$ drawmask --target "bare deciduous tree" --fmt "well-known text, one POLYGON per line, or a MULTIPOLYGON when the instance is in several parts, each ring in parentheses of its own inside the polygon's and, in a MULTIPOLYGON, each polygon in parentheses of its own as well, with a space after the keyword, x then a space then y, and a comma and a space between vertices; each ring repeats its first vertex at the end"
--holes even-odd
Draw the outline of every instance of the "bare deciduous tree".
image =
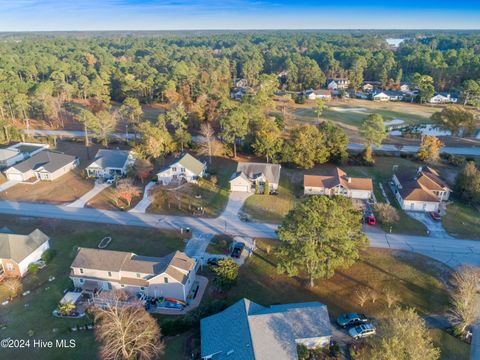
POLYGON ((377 301, 380 295, 378 291, 376 289, 372 288, 370 288, 369 295, 370 300, 374 303, 377 301))
POLYGON ((12 299, 18 295, 22 292, 23 286, 20 279, 18 278, 6 278, 0 286, 2 287, 3 291, 9 299, 12 299))
POLYGON ((375 211, 377 211, 378 217, 380 222, 386 225, 391 225, 398 222, 400 218, 397 209, 390 205, 385 203, 377 203, 375 206, 375 211))
POLYGON ((224 155, 225 151, 223 144, 215 137, 215 134, 213 129, 209 123, 205 123, 201 125, 200 132, 201 137, 202 135, 202 140, 199 145, 199 153, 205 155, 209 156, 209 160, 210 164, 213 156, 219 156, 224 155))
POLYGON ((145 310, 139 301, 134 301, 130 303, 125 303, 126 295, 123 291, 113 291, 101 293, 104 306, 100 307, 93 307, 93 313, 97 326, 95 332, 96 337, 102 345, 100 351, 102 359, 107 360, 126 360, 130 359, 147 360, 154 359, 164 351, 164 345, 161 339, 161 332, 155 319, 149 314, 145 310))
POLYGON ((400 300, 400 298, 397 293, 390 288, 388 288, 384 290, 385 301, 386 301, 388 308, 390 308, 400 300))
POLYGON ((476 298, 477 288, 480 281, 480 270, 470 266, 463 266, 453 276, 455 287, 451 294, 452 308, 449 313, 452 322, 463 332, 480 318, 480 305, 476 298))
POLYGON ((358 302, 361 307, 363 307, 366 301, 369 299, 370 295, 370 289, 367 287, 362 286, 362 287, 359 288, 355 290, 355 295, 358 302))
POLYGON ((142 193, 141 189, 133 183, 132 179, 123 179, 118 182, 114 191, 114 198, 118 206, 118 199, 122 199, 126 201, 128 206, 130 206, 133 199, 134 198, 141 195, 142 193))

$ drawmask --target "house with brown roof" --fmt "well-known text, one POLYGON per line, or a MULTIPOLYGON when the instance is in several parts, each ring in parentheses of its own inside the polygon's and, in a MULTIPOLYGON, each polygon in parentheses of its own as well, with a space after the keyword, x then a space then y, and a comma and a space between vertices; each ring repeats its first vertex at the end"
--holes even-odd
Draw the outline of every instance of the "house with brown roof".
POLYGON ((186 301, 196 278, 196 261, 181 252, 177 251, 164 257, 154 257, 142 256, 129 252, 84 248, 80 248, 71 266, 70 277, 76 287, 88 292, 108 291, 114 289, 119 289, 131 294, 142 294, 153 297, 167 297, 179 300, 186 301))
POLYGON ((441 202, 447 202, 452 191, 441 178, 436 170, 429 167, 420 167, 416 173, 405 171, 399 171, 392 176, 393 189, 397 199, 404 210, 415 211, 435 212, 439 210, 441 202))
POLYGON ((15 234, 6 228, 0 229, 0 278, 7 277, 19 277, 24 276, 27 272, 29 265, 41 259, 42 254, 49 249, 49 237, 40 230, 37 229, 27 235, 15 234))
POLYGON ((369 199, 372 197, 373 189, 373 183, 371 178, 361 178, 348 176, 344 171, 339 168, 335 168, 331 175, 304 175, 304 195, 323 195, 332 196, 337 195, 344 196, 355 199, 369 199))

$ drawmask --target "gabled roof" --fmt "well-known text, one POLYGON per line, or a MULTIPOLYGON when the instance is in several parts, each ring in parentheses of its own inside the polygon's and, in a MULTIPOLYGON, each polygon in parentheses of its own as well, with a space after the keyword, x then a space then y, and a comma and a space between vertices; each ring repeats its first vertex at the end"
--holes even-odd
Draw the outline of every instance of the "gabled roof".
POLYGON ((52 173, 60 169, 76 160, 76 156, 69 155, 48 150, 43 150, 26 160, 15 165, 14 165, 5 171, 9 172, 11 168, 19 172, 24 173, 31 170, 37 171, 43 169, 48 172, 52 173))
POLYGON ((279 164, 261 163, 245 162, 239 162, 237 166, 237 171, 233 175, 230 181, 239 176, 243 176, 240 174, 243 173, 246 178, 250 180, 254 180, 263 174, 267 180, 271 183, 278 184, 280 179, 280 175, 281 167, 279 164))
POLYGON ((186 282, 186 276, 183 272, 188 272, 195 268, 195 261, 179 251, 174 252, 164 257, 152 257, 142 256, 129 252, 87 248, 79 248, 79 250, 71 266, 71 267, 95 270, 118 272, 122 271, 146 274, 153 276, 159 275, 165 272, 181 283, 186 282))
POLYGON ((20 154, 20 152, 18 149, 4 148, 2 149, 0 149, 0 161, 8 160, 9 159, 20 154))
POLYGON ((21 235, 4 232, 0 233, 0 259, 11 259, 18 263, 19 263, 32 253, 43 244, 49 240, 48 236, 38 229, 37 229, 28 235, 21 235))
POLYGON ((124 150, 117 150, 102 149, 98 150, 92 163, 87 168, 99 168, 103 169, 110 168, 119 169, 123 169, 129 158, 130 151, 124 150))
POLYGON ((297 359, 296 340, 331 336, 332 334, 330 322, 326 306, 318 302, 277 305, 266 308, 246 299, 242 299, 222 312, 201 320, 201 352, 203 357, 214 354, 213 359, 227 359, 286 360, 297 359))
POLYGON ((332 188, 341 184, 344 188, 352 190, 356 190, 373 191, 373 183, 371 178, 366 178, 348 177, 346 173, 339 168, 335 168, 332 175, 323 176, 321 175, 304 175, 304 187, 317 187, 332 188))
POLYGON ((402 187, 398 189, 400 194, 404 200, 432 202, 438 202, 438 198, 432 191, 451 191, 439 176, 437 171, 429 167, 424 167, 415 173, 410 171, 402 172, 395 174, 402 187))
POLYGON ((205 168, 205 164, 204 164, 200 161, 191 155, 187 153, 178 161, 180 165, 189 170, 197 176, 200 175, 205 168))

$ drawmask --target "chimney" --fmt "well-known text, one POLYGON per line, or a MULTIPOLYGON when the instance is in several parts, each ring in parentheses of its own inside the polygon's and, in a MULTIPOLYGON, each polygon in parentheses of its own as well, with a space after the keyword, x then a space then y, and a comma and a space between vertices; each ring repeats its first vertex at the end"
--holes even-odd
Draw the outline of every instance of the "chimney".
POLYGON ((347 177, 347 182, 350 183, 351 183, 352 179, 351 177, 347 177))

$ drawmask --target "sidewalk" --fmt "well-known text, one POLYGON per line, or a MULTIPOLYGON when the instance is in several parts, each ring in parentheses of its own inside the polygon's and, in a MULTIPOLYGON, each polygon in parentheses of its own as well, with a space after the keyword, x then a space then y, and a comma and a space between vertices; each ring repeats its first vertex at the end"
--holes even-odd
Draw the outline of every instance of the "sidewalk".
POLYGON ((128 212, 141 213, 145 213, 147 208, 149 207, 153 200, 151 192, 151 189, 158 183, 154 182, 149 182, 145 187, 143 197, 141 201, 133 208, 128 212))

